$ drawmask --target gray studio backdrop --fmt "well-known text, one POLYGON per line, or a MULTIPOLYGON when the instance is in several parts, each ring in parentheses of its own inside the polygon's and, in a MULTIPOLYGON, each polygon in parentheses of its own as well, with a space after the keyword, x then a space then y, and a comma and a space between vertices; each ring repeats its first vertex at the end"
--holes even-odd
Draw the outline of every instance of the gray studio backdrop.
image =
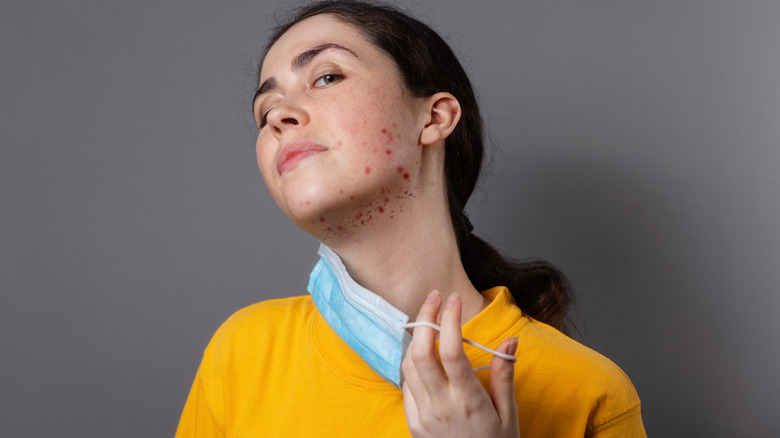
MULTIPOLYGON (((780 1, 520 1, 490 2, 427 0, 401 3, 443 33, 462 58, 477 87, 493 145, 493 165, 469 210, 478 232, 515 257, 539 256, 551 260, 569 274, 578 291, 577 319, 586 343, 615 360, 631 377, 641 397, 647 432, 656 437, 778 437, 780 296, 780 1)), ((173 434, 203 348, 221 321, 240 307, 269 298, 305 293, 308 272, 315 261, 316 243, 282 217, 263 185, 254 158, 254 134, 248 107, 255 83, 247 68, 255 60, 281 1, 153 2, 77 1, 3 2, 0 8, 0 350, 0 428, 7 437, 165 437, 173 434)))

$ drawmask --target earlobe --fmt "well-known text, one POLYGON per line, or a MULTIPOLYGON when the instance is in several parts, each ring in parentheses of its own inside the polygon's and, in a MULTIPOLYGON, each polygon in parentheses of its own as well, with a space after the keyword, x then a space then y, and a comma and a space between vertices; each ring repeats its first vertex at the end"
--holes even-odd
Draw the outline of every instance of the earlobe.
POLYGON ((456 127, 461 115, 461 109, 458 101, 452 94, 445 92, 440 92, 431 96, 426 99, 426 108, 429 119, 423 129, 420 139, 420 143, 424 145, 432 145, 447 138, 456 127))

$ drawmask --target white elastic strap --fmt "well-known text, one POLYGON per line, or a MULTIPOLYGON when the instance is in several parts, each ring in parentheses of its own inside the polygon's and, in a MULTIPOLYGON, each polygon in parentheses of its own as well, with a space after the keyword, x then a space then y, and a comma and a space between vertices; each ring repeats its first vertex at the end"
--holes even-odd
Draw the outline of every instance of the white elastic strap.
MULTIPOLYGON (((500 357, 506 360, 515 362, 517 360, 515 356, 510 355, 499 352, 493 349, 487 347, 465 338, 462 338, 462 341, 468 344, 481 349, 492 354, 500 357)), ((424 326, 432 328, 440 332, 442 331, 441 327, 433 323, 424 321, 418 322, 413 322, 402 324, 402 327, 407 328, 411 328, 420 326, 424 326)), ((480 370, 487 369, 491 366, 486 366, 474 368, 475 371, 480 370)))

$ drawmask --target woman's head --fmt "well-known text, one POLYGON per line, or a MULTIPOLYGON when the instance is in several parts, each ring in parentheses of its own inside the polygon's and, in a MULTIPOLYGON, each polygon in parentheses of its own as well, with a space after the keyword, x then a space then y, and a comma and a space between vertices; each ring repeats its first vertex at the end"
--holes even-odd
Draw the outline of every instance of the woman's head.
POLYGON ((475 186, 480 174, 484 150, 481 116, 471 84, 461 65, 445 41, 428 26, 396 9, 388 6, 355 1, 324 1, 301 7, 288 21, 277 28, 269 41, 266 52, 289 30, 296 24, 308 18, 323 14, 327 14, 353 27, 378 49, 386 54, 394 61, 406 90, 412 95, 419 98, 430 96, 438 92, 447 92, 452 94, 460 105, 462 115, 460 121, 445 141, 444 174, 450 213, 459 243, 466 232, 466 222, 463 209, 475 186))

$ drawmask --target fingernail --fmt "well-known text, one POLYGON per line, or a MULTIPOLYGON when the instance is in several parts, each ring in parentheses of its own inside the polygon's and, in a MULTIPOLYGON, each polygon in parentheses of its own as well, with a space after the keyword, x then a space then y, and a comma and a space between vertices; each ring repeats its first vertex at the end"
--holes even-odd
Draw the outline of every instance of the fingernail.
POLYGON ((427 295, 425 302, 428 303, 434 302, 437 298, 438 296, 438 292, 439 291, 435 290, 433 291, 427 295))
POLYGON ((518 338, 516 337, 511 340, 508 350, 508 354, 514 356, 517 350, 518 346, 518 338))
POLYGON ((455 304, 459 298, 457 292, 453 293, 448 297, 448 299, 446 305, 448 307, 455 305, 455 304))

